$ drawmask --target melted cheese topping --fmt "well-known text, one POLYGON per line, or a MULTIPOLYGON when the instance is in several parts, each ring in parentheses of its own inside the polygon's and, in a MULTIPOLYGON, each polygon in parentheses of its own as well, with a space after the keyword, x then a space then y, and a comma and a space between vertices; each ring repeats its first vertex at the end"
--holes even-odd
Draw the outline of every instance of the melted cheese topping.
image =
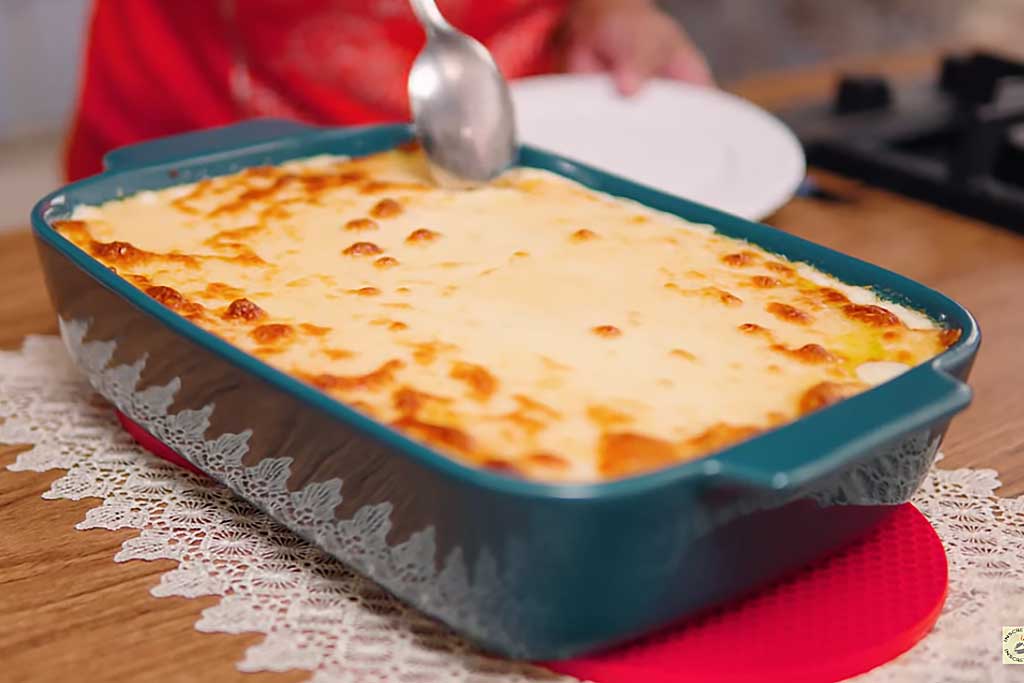
POLYGON ((959 330, 943 330, 924 316, 755 246, 629 201, 593 192, 565 178, 535 169, 515 168, 490 185, 471 191, 450 191, 430 185, 420 151, 406 148, 359 159, 320 157, 261 168, 77 209, 71 220, 56 223, 57 230, 152 297, 247 352, 422 442, 463 461, 541 480, 584 481, 626 476, 701 456, 840 400, 936 355, 958 338, 959 330))

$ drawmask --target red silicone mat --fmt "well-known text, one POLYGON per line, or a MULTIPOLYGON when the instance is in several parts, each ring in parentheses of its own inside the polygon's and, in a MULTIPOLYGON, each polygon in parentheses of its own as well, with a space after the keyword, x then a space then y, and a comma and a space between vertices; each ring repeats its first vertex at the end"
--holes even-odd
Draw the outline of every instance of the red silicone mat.
MULTIPOLYGON (((883 664, 909 649, 931 629, 937 619, 946 596, 948 575, 945 551, 933 528, 915 507, 905 503, 861 541, 750 597, 652 637, 600 654, 544 664, 550 669, 597 683, 675 683, 685 681, 704 683, 817 683, 842 680, 883 664)), ((196 468, 119 412, 120 423, 146 450, 195 472, 196 468)))

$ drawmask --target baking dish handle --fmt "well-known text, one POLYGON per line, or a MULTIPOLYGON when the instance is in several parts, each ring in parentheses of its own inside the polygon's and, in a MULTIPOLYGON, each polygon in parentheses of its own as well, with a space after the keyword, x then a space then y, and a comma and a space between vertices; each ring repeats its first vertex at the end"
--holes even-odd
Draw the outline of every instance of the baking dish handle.
POLYGON ((314 131, 317 127, 282 119, 263 118, 249 120, 235 124, 186 133, 121 147, 106 154, 103 159, 103 165, 106 171, 118 171, 173 162, 227 150, 235 152, 240 148, 314 131))
POLYGON ((941 426, 970 403, 972 392, 968 385, 933 364, 913 369, 901 377, 806 417, 796 423, 741 444, 713 459, 709 474, 721 481, 751 489, 780 491, 801 489, 824 477, 832 475, 913 433, 941 426), (765 463, 765 452, 774 454, 769 463, 765 463))

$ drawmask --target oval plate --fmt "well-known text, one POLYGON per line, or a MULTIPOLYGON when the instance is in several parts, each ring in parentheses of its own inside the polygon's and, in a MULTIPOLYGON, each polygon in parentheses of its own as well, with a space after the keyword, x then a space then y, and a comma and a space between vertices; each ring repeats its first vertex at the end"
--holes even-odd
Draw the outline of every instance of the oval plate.
POLYGON ((607 76, 562 74, 533 77, 511 83, 521 140, 659 189, 752 220, 763 219, 787 202, 794 194, 805 176, 806 165, 802 148, 793 133, 774 116, 743 99, 718 90, 665 80, 650 81, 635 97, 621 97, 607 76))

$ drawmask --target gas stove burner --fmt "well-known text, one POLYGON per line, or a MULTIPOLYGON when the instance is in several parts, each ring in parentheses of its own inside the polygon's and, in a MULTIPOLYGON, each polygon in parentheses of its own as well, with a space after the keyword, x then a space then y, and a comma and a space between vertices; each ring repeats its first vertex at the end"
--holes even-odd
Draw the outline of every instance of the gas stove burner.
POLYGON ((880 76, 865 74, 843 76, 831 101, 781 114, 805 146, 808 163, 1024 233, 1024 64, 985 52, 945 57, 937 78, 932 82, 896 86, 880 76))

